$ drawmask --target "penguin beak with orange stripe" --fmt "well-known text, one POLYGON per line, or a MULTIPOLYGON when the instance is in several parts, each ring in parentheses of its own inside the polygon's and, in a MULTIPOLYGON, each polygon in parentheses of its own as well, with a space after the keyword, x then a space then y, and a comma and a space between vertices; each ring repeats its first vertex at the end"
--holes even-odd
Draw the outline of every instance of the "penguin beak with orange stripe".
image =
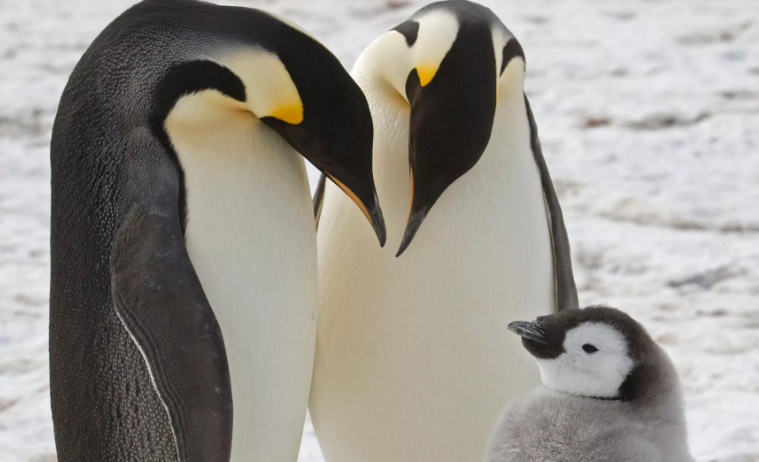
POLYGON ((381 247, 384 247, 386 239, 386 231, 384 219, 373 182, 368 185, 361 182, 356 182, 356 186, 352 189, 336 178, 332 174, 325 172, 328 177, 347 195, 353 200, 368 220, 377 236, 381 247))
POLYGON ((488 31, 482 28, 469 28, 463 25, 459 30, 455 40, 438 67, 418 66, 411 71, 406 80, 405 92, 410 105, 409 153, 411 193, 411 204, 406 228, 397 256, 401 255, 410 245, 427 215, 447 188, 476 164, 489 143, 496 109, 496 66, 492 39, 488 31))
POLYGON ((288 62, 288 70, 303 105, 295 112, 290 106, 270 117, 264 117, 260 120, 276 131, 302 155, 334 182, 341 190, 353 200, 371 224, 381 246, 385 245, 386 235, 385 223, 376 192, 372 169, 373 145, 373 127, 371 115, 365 95, 347 73, 342 72, 342 67, 334 56, 326 54, 320 57, 301 56, 288 62), (312 71, 317 68, 326 73, 323 65, 311 61, 317 59, 334 61, 334 69, 341 70, 326 76, 312 71))

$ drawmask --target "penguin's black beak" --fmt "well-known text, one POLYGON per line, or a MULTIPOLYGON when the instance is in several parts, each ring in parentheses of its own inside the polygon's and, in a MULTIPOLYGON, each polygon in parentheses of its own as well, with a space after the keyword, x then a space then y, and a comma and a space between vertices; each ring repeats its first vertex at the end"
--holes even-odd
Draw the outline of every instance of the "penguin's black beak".
POLYGON ((386 228, 383 214, 379 204, 379 200, 373 183, 367 187, 362 187, 350 188, 340 181, 328 173, 327 175, 346 195, 352 199, 369 221, 379 241, 381 247, 384 247, 386 240, 386 228))
POLYGON ((385 245, 386 237, 385 223, 376 192, 373 176, 373 147, 374 131, 371 113, 366 97, 358 85, 345 70, 339 60, 314 39, 301 37, 305 42, 278 50, 278 55, 294 83, 302 105, 302 121, 293 123, 269 116, 259 119, 278 133, 298 152, 329 178, 347 195, 352 199, 369 221, 381 245, 385 245))
POLYGON ((547 345, 548 344, 545 330, 543 329, 535 322, 516 321, 507 325, 508 329, 524 339, 543 345, 547 345))
POLYGON ((385 223, 382 211, 379 205, 379 201, 375 191, 373 194, 373 200, 367 209, 368 213, 368 218, 373 229, 379 241, 381 247, 384 247, 386 240, 386 230, 385 223))
POLYGON ((412 70, 406 81, 406 96, 411 105, 409 135, 409 154, 411 193, 411 206, 406 228, 397 256, 401 255, 409 246, 432 207, 450 185, 467 172, 478 162, 490 140, 496 108, 496 65, 490 28, 461 28, 454 43, 431 79, 427 77, 423 86, 417 70, 412 70))
POLYGON ((519 321, 513 322, 508 325, 508 329, 513 332, 522 337, 522 345, 530 354, 536 358, 545 359, 551 359, 556 358, 564 352, 563 344, 564 340, 564 330, 557 323, 556 315, 540 316, 536 321, 527 322, 523 321, 519 321))
POLYGON ((400 256, 407 248, 410 244, 426 216, 429 209, 427 206, 414 206, 413 201, 407 224, 399 249, 397 252, 396 257, 400 256))

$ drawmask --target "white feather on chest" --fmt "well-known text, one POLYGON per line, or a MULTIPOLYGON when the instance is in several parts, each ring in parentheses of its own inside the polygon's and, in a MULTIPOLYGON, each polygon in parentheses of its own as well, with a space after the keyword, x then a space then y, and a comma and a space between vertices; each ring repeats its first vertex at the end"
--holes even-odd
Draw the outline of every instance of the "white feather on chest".
POLYGON ((261 460, 295 460, 304 417, 312 366, 315 331, 316 289, 316 254, 310 194, 303 160, 281 137, 231 100, 214 91, 206 91, 181 98, 167 119, 166 127, 177 153, 185 176, 188 216, 186 243, 191 260, 222 329, 230 368, 234 407, 232 462, 248 460, 253 453, 261 460))
POLYGON ((432 209, 408 250, 399 258, 394 258, 409 211, 408 103, 388 99, 370 78, 373 73, 358 66, 354 76, 367 94, 375 125, 374 170, 378 193, 387 224, 388 241, 384 250, 377 247, 359 212, 331 183, 327 187, 319 228, 320 307, 317 352, 311 398, 312 415, 325 456, 332 462, 375 462, 419 460, 454 461, 481 459, 489 432, 505 403, 539 384, 536 368, 506 327, 510 321, 551 313, 555 310, 553 264, 550 235, 539 174, 530 147, 528 119, 521 91, 499 101, 490 145, 474 168, 449 187, 432 209))

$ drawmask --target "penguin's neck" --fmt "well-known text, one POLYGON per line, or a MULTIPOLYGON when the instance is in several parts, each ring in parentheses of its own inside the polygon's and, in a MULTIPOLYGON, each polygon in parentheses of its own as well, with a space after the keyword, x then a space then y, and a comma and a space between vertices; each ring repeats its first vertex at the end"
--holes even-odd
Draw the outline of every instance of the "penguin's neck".
POLYGON ((187 199, 187 220, 185 236, 189 253, 206 292, 212 291, 217 283, 226 295, 219 294, 221 304, 236 292, 249 293, 251 284, 259 278, 268 279, 272 286, 263 288, 265 292, 255 295, 258 299, 273 291, 280 297, 279 288, 288 287, 301 275, 282 272, 303 259, 307 262, 315 261, 313 218, 307 175, 303 158, 277 134, 249 112, 215 91, 205 91, 182 99, 176 104, 166 121, 166 129, 173 144, 184 174, 187 199), (223 270, 222 274, 206 273, 206 265, 223 270), (290 248, 309 251, 304 254, 291 255, 290 248), (227 274, 227 270, 242 270, 242 275, 227 274), (240 278, 245 284, 237 285, 233 278, 240 278))
POLYGON ((683 410, 681 385, 674 365, 661 347, 654 345, 647 361, 635 367, 628 376, 620 389, 620 393, 623 400, 649 413, 661 415, 662 420, 670 421, 672 416, 682 416, 683 410))
POLYGON ((313 215, 304 161, 281 137, 232 100, 214 91, 204 91, 179 100, 166 120, 165 127, 175 149, 184 173, 187 201, 186 245, 192 262, 222 330, 230 369, 235 417, 231 461, 247 460, 251 454, 261 454, 261 460, 295 460, 298 445, 282 443, 280 439, 298 437, 304 417, 312 362, 316 300, 316 254, 313 215), (295 455, 278 452, 283 448, 294 448, 295 455), (293 426, 299 433, 291 436, 293 426))

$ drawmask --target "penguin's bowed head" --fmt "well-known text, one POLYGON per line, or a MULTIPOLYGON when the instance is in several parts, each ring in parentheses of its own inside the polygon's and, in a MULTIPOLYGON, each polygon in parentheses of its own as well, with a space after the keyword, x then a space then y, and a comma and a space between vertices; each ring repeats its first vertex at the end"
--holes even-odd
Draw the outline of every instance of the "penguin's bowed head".
POLYGON ((360 65, 372 70, 385 97, 407 110, 409 115, 409 131, 408 150, 410 189, 410 205, 405 232, 398 251, 400 256, 410 244, 428 213, 449 186, 475 166, 489 145, 499 97, 522 99, 525 68, 525 53, 518 41, 493 12, 484 6, 468 1, 443 1, 429 4, 387 33, 381 36, 362 54, 360 65))

